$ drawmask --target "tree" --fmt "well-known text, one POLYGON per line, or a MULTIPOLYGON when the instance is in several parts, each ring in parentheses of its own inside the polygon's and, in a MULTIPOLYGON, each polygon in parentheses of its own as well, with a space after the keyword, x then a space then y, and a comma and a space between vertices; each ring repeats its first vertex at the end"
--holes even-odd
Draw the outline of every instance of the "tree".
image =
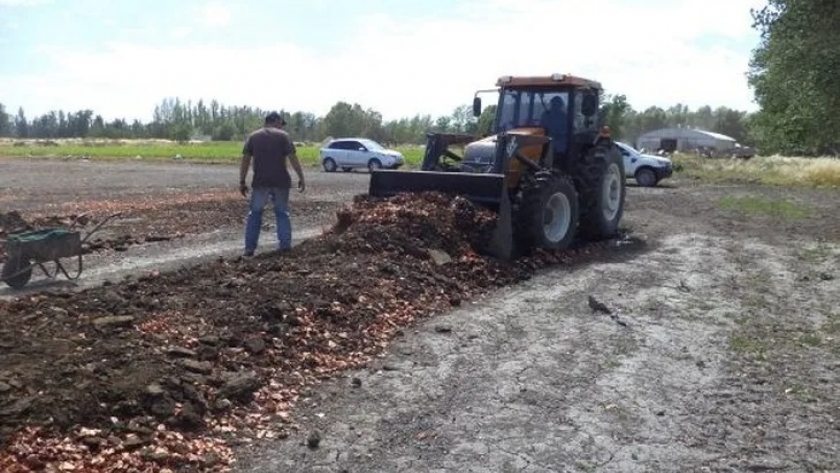
POLYGON ((12 134, 12 130, 11 121, 10 117, 6 111, 5 106, 0 102, 0 136, 9 136, 12 134))
POLYGON ((765 151, 790 153, 817 154, 840 151, 840 83, 835 76, 840 67, 840 4, 832 0, 769 0, 762 9, 752 11, 754 26, 761 34, 761 42, 752 55, 748 80, 760 109, 750 122, 765 151))
POLYGON ((610 127, 611 134, 615 139, 620 140, 624 138, 626 129, 629 124, 630 115, 633 111, 625 96, 620 94, 612 96, 605 96, 599 111, 602 123, 610 127))
POLYGON ((29 138, 29 126, 22 107, 20 107, 17 114, 15 118, 15 133, 17 137, 22 138, 29 138))
POLYGON ((492 134, 495 118, 497 108, 497 104, 492 104, 483 109, 477 121, 477 133, 481 136, 487 136, 492 134))

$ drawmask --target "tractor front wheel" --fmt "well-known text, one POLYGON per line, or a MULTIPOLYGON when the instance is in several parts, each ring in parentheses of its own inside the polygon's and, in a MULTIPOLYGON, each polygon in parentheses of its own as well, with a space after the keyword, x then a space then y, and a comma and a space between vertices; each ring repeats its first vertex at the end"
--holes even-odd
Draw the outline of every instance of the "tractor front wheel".
POLYGON ((557 171, 541 171, 532 176, 524 177, 522 188, 519 194, 520 200, 516 213, 516 231, 518 247, 521 252, 526 253, 535 248, 542 248, 550 250, 560 250, 568 248, 575 238, 578 224, 579 208, 577 192, 571 180, 557 171))

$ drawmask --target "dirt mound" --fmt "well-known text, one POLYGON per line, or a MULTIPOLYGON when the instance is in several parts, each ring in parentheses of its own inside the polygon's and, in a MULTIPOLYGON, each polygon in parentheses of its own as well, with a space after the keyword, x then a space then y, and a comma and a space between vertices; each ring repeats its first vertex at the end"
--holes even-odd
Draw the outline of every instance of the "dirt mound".
POLYGON ((485 242, 495 217, 462 199, 432 194, 386 200, 359 198, 350 207, 338 213, 335 227, 320 238, 305 242, 287 255, 270 254, 247 260, 223 260, 77 293, 43 294, 0 305, 0 435, 6 447, 0 462, 3 471, 17 471, 12 465, 24 464, 30 469, 65 461, 86 471, 111 471, 96 462, 118 459, 126 465, 147 464, 179 469, 208 469, 226 455, 223 449, 208 455, 208 437, 247 426, 258 429, 277 415, 282 420, 296 399, 298 389, 334 371, 366 363, 383 349, 398 330, 412 321, 445 310, 491 288, 527 278, 535 268, 572 257, 568 254, 540 254, 514 265, 500 265, 482 257, 473 249, 485 242), (40 426, 44 431, 21 430, 25 426, 40 426))

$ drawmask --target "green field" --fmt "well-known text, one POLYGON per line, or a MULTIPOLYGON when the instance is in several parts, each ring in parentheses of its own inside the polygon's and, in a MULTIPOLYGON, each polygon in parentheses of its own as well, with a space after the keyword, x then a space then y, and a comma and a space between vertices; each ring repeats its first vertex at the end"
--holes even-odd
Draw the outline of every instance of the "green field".
MULTIPOLYGON (((241 156, 242 142, 230 142, 179 143, 166 141, 107 141, 55 140, 57 141, 22 142, 0 141, 0 157, 33 157, 46 158, 89 157, 93 159, 139 159, 160 160, 171 160, 179 156, 185 160, 197 162, 211 162, 220 163, 237 162, 241 156)), ((298 145, 298 155, 304 165, 318 165, 319 153, 319 145, 298 145)), ((422 160, 424 148, 416 146, 401 146, 395 148, 404 154, 408 166, 418 165, 422 160)))

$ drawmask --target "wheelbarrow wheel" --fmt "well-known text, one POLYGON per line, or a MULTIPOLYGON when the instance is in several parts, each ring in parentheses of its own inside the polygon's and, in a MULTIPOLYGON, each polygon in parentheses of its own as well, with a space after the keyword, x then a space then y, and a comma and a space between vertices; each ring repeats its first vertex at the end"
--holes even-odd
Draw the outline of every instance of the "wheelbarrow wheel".
POLYGON ((19 289, 25 286, 29 281, 32 275, 32 266, 29 260, 18 256, 12 256, 4 263, 2 270, 2 281, 9 286, 15 289, 19 289))

